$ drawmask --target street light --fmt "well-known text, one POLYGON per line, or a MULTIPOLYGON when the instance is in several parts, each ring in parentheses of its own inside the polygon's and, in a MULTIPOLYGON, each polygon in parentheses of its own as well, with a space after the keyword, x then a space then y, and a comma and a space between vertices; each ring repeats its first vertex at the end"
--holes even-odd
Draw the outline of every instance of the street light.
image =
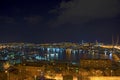
POLYGON ((37 76, 36 75, 34 76, 35 80, 37 80, 37 76))
POLYGON ((9 80, 9 73, 8 69, 10 66, 9 62, 7 62, 3 64, 4 70, 5 68, 5 72, 7 75, 7 80, 9 80))
POLYGON ((9 73, 6 69, 5 72, 7 76, 7 80, 9 80, 9 73))
POLYGON ((112 75, 113 69, 112 71, 111 69, 111 77, 112 75))

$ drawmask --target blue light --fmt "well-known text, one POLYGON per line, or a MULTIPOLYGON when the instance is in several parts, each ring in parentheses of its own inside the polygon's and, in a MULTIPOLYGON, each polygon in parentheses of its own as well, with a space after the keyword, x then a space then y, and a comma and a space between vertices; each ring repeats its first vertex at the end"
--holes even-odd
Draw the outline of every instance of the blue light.
POLYGON ((52 51, 55 52, 55 49, 57 48, 52 48, 52 51))
POLYGON ((40 56, 36 56, 35 59, 40 60, 41 60, 41 57, 40 56))
POLYGON ((61 50, 58 48, 56 48, 56 52, 59 52, 61 50))
POLYGON ((50 48, 47 48, 48 53, 50 50, 50 48))

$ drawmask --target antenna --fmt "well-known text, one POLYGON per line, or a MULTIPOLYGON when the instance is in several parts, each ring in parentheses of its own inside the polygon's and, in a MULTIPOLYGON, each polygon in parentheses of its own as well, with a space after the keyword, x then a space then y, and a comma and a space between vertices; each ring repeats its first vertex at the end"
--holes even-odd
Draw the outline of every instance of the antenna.
POLYGON ((118 45, 119 41, 119 36, 117 36, 116 47, 118 45))
POLYGON ((98 45, 98 41, 96 39, 96 45, 98 45))
POLYGON ((114 48, 114 38, 112 34, 112 45, 114 48))

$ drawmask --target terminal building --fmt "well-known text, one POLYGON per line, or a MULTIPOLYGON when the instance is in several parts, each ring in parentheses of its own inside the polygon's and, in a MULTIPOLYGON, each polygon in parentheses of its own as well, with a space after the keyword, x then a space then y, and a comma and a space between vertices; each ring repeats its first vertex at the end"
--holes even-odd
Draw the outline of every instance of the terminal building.
POLYGON ((63 80, 73 80, 73 76, 71 75, 65 75, 64 77, 63 75, 63 80))
POLYGON ((89 77, 89 80, 120 80, 120 77, 118 76, 119 77, 115 76, 111 77, 107 76, 109 77, 89 77))
POLYGON ((108 59, 100 59, 102 60, 98 59, 82 59, 84 60, 80 60, 80 67, 85 68, 110 68, 112 65, 112 61, 108 59))

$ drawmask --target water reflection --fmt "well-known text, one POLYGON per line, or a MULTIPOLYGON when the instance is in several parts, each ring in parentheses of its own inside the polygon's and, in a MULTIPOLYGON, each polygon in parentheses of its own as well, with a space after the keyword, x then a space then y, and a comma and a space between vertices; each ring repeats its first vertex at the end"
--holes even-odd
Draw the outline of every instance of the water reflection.
POLYGON ((95 51, 96 50, 86 50, 78 49, 80 50, 72 49, 67 48, 69 49, 59 48, 46 48, 42 49, 41 47, 39 55, 36 56, 36 59, 41 60, 55 60, 64 61, 79 62, 81 58, 82 59, 112 59, 112 53, 110 53, 110 54, 107 58, 106 56, 106 52, 103 52, 103 54, 95 51))
POLYGON ((31 48, 26 47, 28 48, 18 49, 20 48, 16 49, 5 49, 1 50, 0 55, 1 53, 0 58, 0 60, 4 62, 5 61, 11 62, 9 63, 12 64, 18 64, 24 62, 22 63, 27 62, 35 62, 43 60, 48 61, 54 60, 55 61, 67 62, 80 63, 80 60, 83 59, 112 59, 110 60, 114 59, 112 58, 114 54, 113 54, 114 52, 112 50, 108 49, 100 49, 102 50, 95 49, 91 49, 87 48, 87 49, 82 48, 78 49, 70 48, 64 48, 54 47, 56 48, 50 47, 45 47, 33 48, 29 47, 31 48))

